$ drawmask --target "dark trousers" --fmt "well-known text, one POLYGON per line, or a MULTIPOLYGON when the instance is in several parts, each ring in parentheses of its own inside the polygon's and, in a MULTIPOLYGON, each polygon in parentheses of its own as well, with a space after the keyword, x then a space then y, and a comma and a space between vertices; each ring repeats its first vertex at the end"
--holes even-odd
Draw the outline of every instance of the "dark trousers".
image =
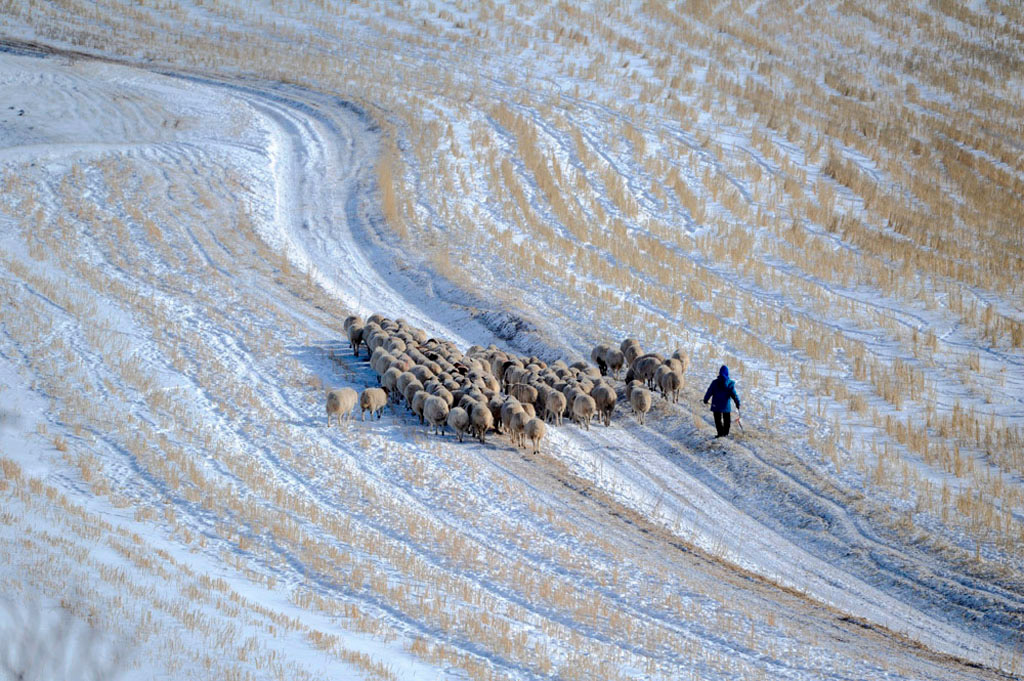
POLYGON ((728 436, 731 423, 731 412, 721 412, 715 411, 713 413, 718 437, 728 436))

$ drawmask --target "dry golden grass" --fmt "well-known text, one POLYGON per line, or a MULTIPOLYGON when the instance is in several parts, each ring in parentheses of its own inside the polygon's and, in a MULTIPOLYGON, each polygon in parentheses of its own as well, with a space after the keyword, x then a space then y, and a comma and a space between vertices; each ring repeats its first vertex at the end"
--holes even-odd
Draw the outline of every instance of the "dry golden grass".
MULTIPOLYGON (((579 316, 562 320, 584 338, 586 317, 654 346, 674 346, 681 327, 693 332, 695 360, 712 362, 723 339, 746 365, 768 367, 814 397, 802 413, 828 430, 806 438, 838 474, 857 471, 878 492, 912 500, 919 510, 1020 560, 1022 489, 1008 480, 1024 471, 1021 427, 985 411, 983 400, 999 391, 999 367, 986 366, 979 351, 952 352, 937 326, 908 326, 894 311, 904 307, 957 320, 979 346, 1018 356, 1024 340, 1018 300, 1024 256, 1019 227, 1024 165, 1007 140, 1019 140, 1019 96, 999 85, 1020 69, 1014 49, 1024 18, 1012 3, 986 3, 1008 23, 950 1, 933 5, 999 48, 983 50, 923 10, 891 2, 884 10, 853 0, 838 5, 839 21, 817 7, 783 3, 752 17, 738 3, 645 3, 637 13, 613 3, 605 16, 585 16, 569 4, 514 12, 483 2, 469 23, 443 10, 420 25, 397 8, 280 3, 277 10, 317 31, 282 22, 272 30, 299 50, 267 46, 264 22, 242 8, 210 7, 228 21, 218 37, 172 2, 159 13, 115 2, 0 3, 1 9, 86 49, 136 54, 138 44, 156 61, 205 70, 231 70, 337 92, 367 105, 382 128, 377 177, 382 215, 398 238, 427 249, 426 260, 457 284, 474 285, 473 260, 496 264, 494 276, 547 291, 579 316), (499 54, 535 49, 565 86, 553 90, 529 74, 486 59, 497 43, 499 54), (974 406, 937 409, 935 396, 951 380, 969 388, 974 406), (360 27, 365 43, 339 54, 338 12, 360 27), (917 464, 953 476, 954 490, 925 480, 917 464), (432 207, 454 236, 439 238, 420 206, 432 207), (378 57, 416 49, 426 56, 405 62, 378 57), (444 121, 451 114, 472 128, 465 138, 444 121), (865 26, 883 36, 878 44, 865 42, 865 26), (872 344, 842 328, 870 331, 872 344), (911 47, 902 39, 912 28, 920 38, 911 47), (442 38, 461 48, 444 57, 442 38)), ((64 410, 50 444, 71 458, 98 493, 133 499, 79 452, 81 437, 116 436, 148 473, 194 504, 228 510, 255 527, 267 522, 267 507, 251 508, 188 456, 188 445, 200 447, 246 484, 249 494, 293 515, 270 524, 270 531, 338 583, 356 589, 367 583, 391 603, 448 632, 477 638, 503 656, 527 646, 504 637, 500 625, 457 605, 466 585, 440 580, 401 547, 384 541, 380 560, 429 587, 428 600, 380 579, 380 564, 360 556, 324 554, 309 534, 317 530, 366 551, 382 538, 312 507, 273 479, 267 464, 241 457, 224 433, 212 432, 173 395, 153 388, 152 366, 133 356, 91 304, 97 294, 133 311, 162 362, 201 387, 226 417, 278 443, 290 435, 252 386, 228 380, 223 347, 209 347, 190 330, 177 331, 158 291, 187 292, 217 324, 251 340, 254 357, 282 357, 289 339, 268 329, 294 326, 286 311, 247 308, 225 281, 201 288, 185 274, 204 269, 197 250, 177 248, 180 225, 222 214, 238 237, 221 247, 200 231, 199 244, 222 267, 243 259, 301 300, 339 310, 280 254, 249 251, 258 240, 242 207, 220 208, 220 193, 206 187, 186 206, 134 206, 131 198, 165 182, 118 158, 74 165, 59 188, 62 218, 46 228, 41 190, 16 172, 3 175, 3 193, 19 216, 28 262, 4 256, 3 269, 61 307, 82 332, 83 347, 68 347, 45 306, 2 283, 25 317, 5 322, 47 393, 74 380, 88 406, 64 410), (111 265, 153 287, 146 295, 132 281, 86 264, 66 244, 86 239, 111 265), (127 400, 142 400, 157 425, 103 411, 127 400), (53 262, 93 293, 46 275, 31 263, 53 262), (89 181, 110 191, 108 206, 80 201, 89 181), (223 299, 244 312, 244 325, 218 312, 223 299), (76 359, 84 350, 99 358, 101 372, 76 359), (170 274, 150 271, 153 259, 169 264, 170 274), (446 607, 466 618, 456 625, 446 607)), ((586 622, 611 627, 612 605, 551 583, 535 583, 528 565, 487 577, 532 594, 586 622)), ((436 542, 447 558, 483 570, 464 541, 382 503, 416 542, 436 542)), ((435 662, 461 665, 475 678, 489 678, 479 662, 443 645, 416 640, 413 651, 435 662)), ((350 474, 316 451, 281 455, 299 471, 350 474)), ((219 538, 241 551, 261 549, 251 537, 224 531, 219 538)), ((549 652, 537 648, 530 665, 542 675, 556 668, 549 652)), ((174 526, 176 518, 137 505, 135 517, 174 526)), ((594 678, 613 673, 577 659, 566 666, 594 678)), ((308 388, 302 367, 280 361, 275 368, 308 388)), ((636 639, 653 651, 664 632, 640 629, 636 639)), ((750 376, 750 393, 763 397, 772 380, 750 376)), ((544 546, 551 560, 568 567, 575 558, 544 546)), ((325 600, 302 591, 304 607, 329 608, 325 600)), ((351 614, 349 620, 373 633, 372 616, 351 614)), ((429 474, 412 461, 407 479, 422 482, 429 474)), ((185 180, 166 188, 177 198, 193 189, 185 180)), ((334 640, 310 633, 312 643, 334 651, 334 640)), ((357 492, 382 501, 368 485, 357 492)))

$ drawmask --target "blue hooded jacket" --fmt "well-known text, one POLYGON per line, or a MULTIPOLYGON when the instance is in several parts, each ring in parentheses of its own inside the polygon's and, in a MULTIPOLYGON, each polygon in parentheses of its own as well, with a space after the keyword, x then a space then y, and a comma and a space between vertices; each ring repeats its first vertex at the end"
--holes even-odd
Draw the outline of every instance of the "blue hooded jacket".
POLYGON ((703 399, 706 404, 711 399, 711 410, 715 412, 731 412, 731 407, 730 400, 735 401, 737 407, 740 408, 740 400, 735 389, 735 382, 729 379, 728 367, 723 365, 720 369, 719 375, 710 385, 703 399))

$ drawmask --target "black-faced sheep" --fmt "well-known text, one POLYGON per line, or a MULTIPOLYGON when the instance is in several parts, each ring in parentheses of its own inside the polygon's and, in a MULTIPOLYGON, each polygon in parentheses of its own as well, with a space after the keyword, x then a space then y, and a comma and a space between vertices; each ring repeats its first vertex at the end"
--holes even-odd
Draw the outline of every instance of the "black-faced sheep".
POLYGON ((326 396, 326 406, 327 422, 328 428, 331 424, 331 418, 332 414, 336 416, 337 423, 340 427, 342 419, 349 420, 352 412, 358 400, 358 395, 354 389, 345 387, 327 391, 326 396))
POLYGON ((599 344, 592 349, 591 354, 591 360, 598 368, 602 376, 606 374, 608 369, 607 362, 607 354, 611 348, 606 344, 599 344))

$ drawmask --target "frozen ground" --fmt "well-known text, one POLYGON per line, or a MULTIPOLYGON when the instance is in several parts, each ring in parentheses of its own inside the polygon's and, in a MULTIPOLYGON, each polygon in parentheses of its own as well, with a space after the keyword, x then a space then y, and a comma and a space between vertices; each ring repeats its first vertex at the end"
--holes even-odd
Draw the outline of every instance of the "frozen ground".
MULTIPOLYGON (((871 499, 865 481, 833 466, 803 440, 801 419, 753 416, 733 441, 710 446, 706 418, 697 406, 657 406, 646 429, 620 408, 612 429, 554 428, 539 457, 527 456, 496 436, 485 446, 431 437, 401 408, 376 421, 323 428, 322 386, 373 384, 373 372, 342 343, 341 321, 349 311, 397 316, 465 346, 495 342, 514 350, 587 356, 591 311, 566 310, 555 290, 524 288, 523 310, 486 304, 504 298, 500 277, 482 276, 474 293, 448 279, 389 232, 380 212, 376 165, 385 133, 367 104, 289 84, 83 58, 14 44, 0 55, 0 183, 0 301, 1 496, 0 629, 22 632, 2 652, 0 673, 51 676, 55 655, 24 652, 63 647, 82 679, 118 668, 124 678, 677 678, 910 679, 1009 678, 1020 674, 1024 601, 1018 553, 987 546, 992 555, 968 566, 930 540, 927 528, 887 523, 878 508, 891 503, 892 519, 909 512, 900 499, 871 499), (529 333, 505 333, 518 314, 535 321, 529 333)), ((991 350, 1007 368, 1005 415, 1020 418, 1020 352, 991 350)), ((936 367, 936 386, 952 402, 959 386, 936 367)), ((1020 509, 1009 508, 1007 532, 1020 522, 1020 509)), ((967 343, 951 325, 943 339, 967 343)))

